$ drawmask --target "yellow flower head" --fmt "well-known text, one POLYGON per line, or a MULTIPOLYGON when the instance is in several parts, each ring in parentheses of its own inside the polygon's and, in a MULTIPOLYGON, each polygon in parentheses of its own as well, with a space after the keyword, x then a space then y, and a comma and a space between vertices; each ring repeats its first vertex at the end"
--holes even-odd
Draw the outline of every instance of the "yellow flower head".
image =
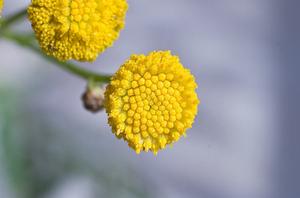
MULTIPOLYGON (((0 15, 2 13, 3 4, 3 0, 0 0, 0 15)), ((1 17, 2 16, 0 16, 0 17, 1 17)))
POLYGON ((189 70, 183 67, 178 57, 173 55, 168 51, 151 52, 148 56, 142 55, 134 55, 124 64, 120 68, 112 78, 110 83, 107 87, 105 94, 105 105, 107 113, 109 117, 108 119, 113 131, 118 138, 122 138, 129 143, 127 144, 138 153, 141 151, 152 151, 155 155, 159 149, 164 149, 166 145, 178 141, 181 136, 185 134, 186 130, 191 127, 197 113, 197 108, 199 101, 195 90, 197 87, 194 77, 189 70))
POLYGON ((106 48, 111 46, 118 37, 120 31, 123 27, 127 8, 127 4, 126 0, 32 0, 32 2, 28 9, 28 14, 37 38, 41 47, 46 54, 51 55, 62 61, 73 59, 80 61, 92 61, 96 59, 98 55, 103 52, 106 48))

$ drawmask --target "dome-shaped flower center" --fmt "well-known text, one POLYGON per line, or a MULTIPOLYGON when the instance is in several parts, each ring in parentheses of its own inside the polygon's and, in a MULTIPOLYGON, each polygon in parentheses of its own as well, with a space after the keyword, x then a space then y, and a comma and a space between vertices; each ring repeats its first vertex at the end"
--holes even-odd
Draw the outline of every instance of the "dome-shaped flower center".
POLYGON ((153 52, 148 57, 142 56, 134 56, 126 63, 121 67, 112 80, 106 91, 106 104, 109 117, 109 122, 117 136, 125 139, 129 144, 133 148, 139 153, 142 150, 146 151, 150 150, 156 153, 159 149, 163 149, 166 145, 177 141, 181 135, 184 135, 187 128, 191 127, 193 121, 197 111, 198 100, 195 91, 196 85, 193 77, 179 62, 178 58, 172 55, 168 52, 153 52))
POLYGON ((123 27, 125 15, 127 8, 126 0, 112 0, 108 1, 104 0, 32 0, 32 4, 28 9, 29 18, 32 22, 32 26, 34 30, 42 48, 47 54, 52 55, 61 60, 75 59, 82 61, 92 61, 102 52, 108 47, 112 45, 113 41, 118 38, 119 32, 123 27))

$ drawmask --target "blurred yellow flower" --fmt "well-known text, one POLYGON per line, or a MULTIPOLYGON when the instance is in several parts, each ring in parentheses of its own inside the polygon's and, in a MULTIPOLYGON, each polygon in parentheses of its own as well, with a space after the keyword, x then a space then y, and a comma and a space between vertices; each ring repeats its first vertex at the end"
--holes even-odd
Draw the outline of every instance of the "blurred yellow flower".
POLYGON ((32 0, 32 2, 28 9, 28 15, 37 38, 41 47, 46 54, 53 56, 62 61, 73 59, 80 61, 94 61, 100 53, 102 53, 106 48, 111 46, 118 37, 120 31, 123 27, 127 8, 127 4, 126 0, 42 0, 32 0))
POLYGON ((185 134, 187 129, 191 127, 197 113, 197 108, 199 101, 195 90, 197 87, 194 77, 188 69, 184 68, 177 56, 173 56, 170 51, 159 51, 153 52, 148 55, 134 55, 124 64, 120 68, 112 78, 110 83, 107 87, 105 94, 105 105, 108 116, 108 120, 112 130, 118 138, 122 138, 129 143, 127 144, 138 153, 142 151, 151 151, 157 154, 158 150, 163 149, 169 144, 178 141, 181 136, 185 134))
POLYGON ((2 12, 3 4, 3 0, 0 0, 0 15, 2 12))

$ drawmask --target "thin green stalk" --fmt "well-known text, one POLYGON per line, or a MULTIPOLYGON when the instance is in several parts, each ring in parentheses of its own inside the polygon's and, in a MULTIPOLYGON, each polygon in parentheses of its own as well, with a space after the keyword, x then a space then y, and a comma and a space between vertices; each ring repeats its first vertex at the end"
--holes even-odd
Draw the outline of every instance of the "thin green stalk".
POLYGON ((26 35, 22 34, 18 34, 8 31, 9 27, 19 20, 27 16, 27 10, 23 9, 1 21, 0 33, 0 37, 6 38, 6 39, 14 42, 18 44, 35 52, 47 60, 53 63, 64 70, 76 75, 86 80, 93 80, 97 82, 109 82, 110 80, 110 76, 108 75, 104 75, 98 74, 88 70, 81 68, 74 64, 67 62, 62 62, 52 57, 48 56, 40 50, 40 48, 36 45, 34 41, 35 41, 34 36, 31 34, 26 35))
POLYGON ((1 28, 0 30, 2 31, 4 30, 14 23, 23 18, 26 17, 27 13, 27 10, 25 9, 23 9, 18 12, 8 17, 7 18, 2 20, 1 23, 1 28))
POLYGON ((62 69, 78 76, 86 80, 93 80, 97 82, 101 82, 106 83, 104 82, 109 82, 111 77, 110 75, 104 75, 98 74, 93 72, 79 67, 72 63, 66 62, 62 62, 52 57, 48 56, 40 50, 34 42, 29 38, 33 36, 31 35, 21 35, 10 32, 8 33, 7 31, 2 33, 2 36, 5 38, 18 44, 35 52, 47 60, 53 63, 58 66, 62 69))

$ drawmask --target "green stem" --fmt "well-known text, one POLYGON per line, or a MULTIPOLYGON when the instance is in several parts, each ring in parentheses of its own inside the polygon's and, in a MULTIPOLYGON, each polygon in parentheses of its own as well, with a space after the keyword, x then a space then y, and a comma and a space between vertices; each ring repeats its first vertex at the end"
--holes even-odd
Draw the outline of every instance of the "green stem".
POLYGON ((7 19, 2 20, 1 25, 1 31, 3 31, 4 30, 17 21, 23 18, 27 15, 27 10, 25 9, 23 9, 18 12, 8 17, 7 18, 7 19))
POLYGON ((79 67, 72 63, 68 62, 62 62, 52 57, 48 56, 40 50, 38 46, 30 39, 33 35, 25 35, 23 34, 21 35, 6 31, 2 33, 3 37, 18 44, 35 52, 44 58, 58 66, 62 69, 78 76, 86 80, 93 80, 97 82, 103 82, 101 83, 109 82, 111 77, 110 75, 104 75, 98 74, 93 72, 79 67))
POLYGON ((52 57, 48 56, 40 50, 40 49, 34 42, 34 36, 31 34, 23 35, 25 34, 18 34, 8 31, 9 27, 13 24, 27 15, 27 11, 28 10, 24 9, 16 13, 1 21, 0 33, 0 37, 6 38, 6 39, 14 42, 35 52, 44 58, 53 63, 64 70, 76 75, 86 80, 93 80, 97 82, 103 82, 101 83, 109 82, 111 76, 98 74, 88 70, 81 68, 74 64, 67 62, 62 62, 52 57))

